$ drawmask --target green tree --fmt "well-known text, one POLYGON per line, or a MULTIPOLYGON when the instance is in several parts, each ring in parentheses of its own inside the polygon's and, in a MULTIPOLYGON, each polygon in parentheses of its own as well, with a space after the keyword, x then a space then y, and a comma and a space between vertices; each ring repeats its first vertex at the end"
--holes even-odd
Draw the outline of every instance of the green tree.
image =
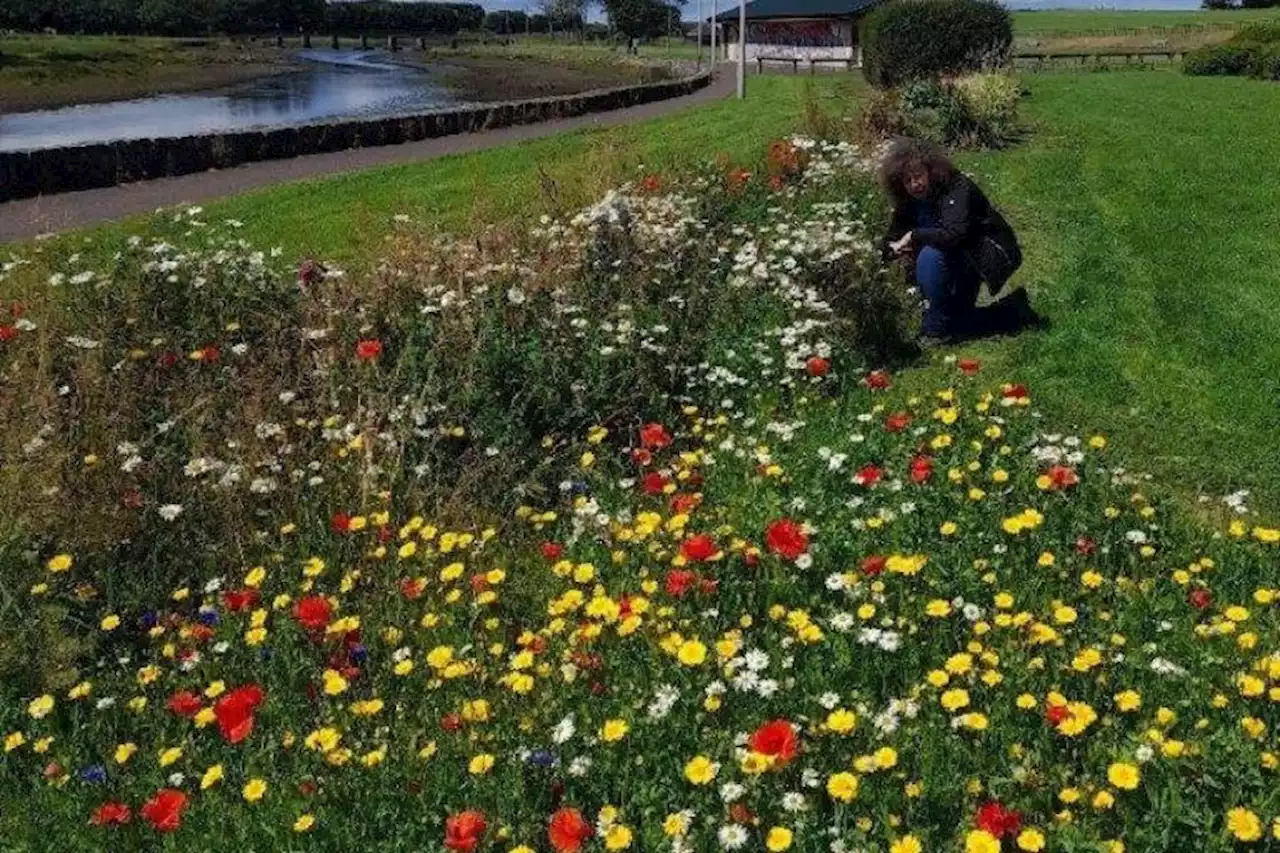
POLYGON ((673 29, 672 16, 674 15, 678 27, 680 6, 684 5, 682 0, 674 5, 666 3, 661 0, 602 0, 602 4, 615 29, 630 38, 656 37, 668 34, 673 29))

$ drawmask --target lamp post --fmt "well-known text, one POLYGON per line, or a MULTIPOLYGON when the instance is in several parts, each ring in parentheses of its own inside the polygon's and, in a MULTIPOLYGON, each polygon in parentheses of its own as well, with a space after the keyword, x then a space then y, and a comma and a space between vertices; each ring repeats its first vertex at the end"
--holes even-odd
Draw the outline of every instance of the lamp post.
POLYGON ((746 47, 747 43, 746 32, 746 8, 747 0, 739 0, 739 59, 737 73, 737 90, 739 99, 745 99, 746 93, 746 47))
POLYGON ((718 61, 717 46, 717 32, 718 28, 717 24, 718 14, 718 0, 712 0, 711 29, 710 54, 711 54, 711 67, 714 69, 718 61))
POLYGON ((702 0, 698 0, 697 15, 697 61, 699 72, 702 67, 702 57, 703 47, 702 43, 703 23, 703 4, 702 0))

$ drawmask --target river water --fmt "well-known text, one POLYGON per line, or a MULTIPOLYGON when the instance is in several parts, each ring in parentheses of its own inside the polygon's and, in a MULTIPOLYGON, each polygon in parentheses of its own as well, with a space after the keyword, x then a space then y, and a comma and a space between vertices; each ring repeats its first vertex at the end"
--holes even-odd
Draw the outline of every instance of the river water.
POLYGON ((133 100, 71 106, 62 108, 0 115, 0 151, 58 147, 130 139, 167 137, 284 126, 344 118, 361 118, 431 110, 455 105, 460 101, 442 84, 439 74, 394 64, 378 53, 313 49, 300 55, 305 68, 211 91, 155 96, 133 100))

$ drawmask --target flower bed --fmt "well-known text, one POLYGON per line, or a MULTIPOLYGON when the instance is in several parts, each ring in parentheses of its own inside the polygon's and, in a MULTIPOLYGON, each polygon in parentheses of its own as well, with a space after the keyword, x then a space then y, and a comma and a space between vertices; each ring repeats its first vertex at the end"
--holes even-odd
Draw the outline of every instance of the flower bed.
POLYGON ((901 390, 897 376, 864 367, 904 295, 878 271, 867 162, 850 149, 798 140, 773 150, 764 176, 727 168, 675 183, 652 176, 522 240, 497 235, 394 257, 371 281, 349 282, 313 263, 283 283, 267 257, 209 233, 185 214, 172 241, 138 241, 109 274, 74 259, 53 285, 97 312, 25 304, 4 343, 9 383, 21 375, 48 395, 13 407, 32 499, 4 557, 26 617, 5 629, 35 664, 8 670, 0 697, 2 829, 28 846, 233 849, 670 850, 1219 850, 1274 843, 1280 687, 1275 529, 1236 522, 1220 535, 1161 507, 1148 483, 1117 466, 1102 435, 1070 435, 1037 417, 1029 388, 989 381, 977 362, 959 359, 931 392, 901 390), (53 655, 52 624, 76 641, 53 655))

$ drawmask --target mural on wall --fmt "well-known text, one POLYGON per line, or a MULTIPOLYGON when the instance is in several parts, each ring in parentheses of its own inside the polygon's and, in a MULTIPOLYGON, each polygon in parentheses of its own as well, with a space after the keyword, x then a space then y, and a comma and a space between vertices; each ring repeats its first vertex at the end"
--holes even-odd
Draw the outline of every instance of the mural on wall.
POLYGON ((799 47, 839 47, 848 46, 840 25, 833 21, 763 21, 748 24, 748 42, 757 44, 780 45, 799 47))

